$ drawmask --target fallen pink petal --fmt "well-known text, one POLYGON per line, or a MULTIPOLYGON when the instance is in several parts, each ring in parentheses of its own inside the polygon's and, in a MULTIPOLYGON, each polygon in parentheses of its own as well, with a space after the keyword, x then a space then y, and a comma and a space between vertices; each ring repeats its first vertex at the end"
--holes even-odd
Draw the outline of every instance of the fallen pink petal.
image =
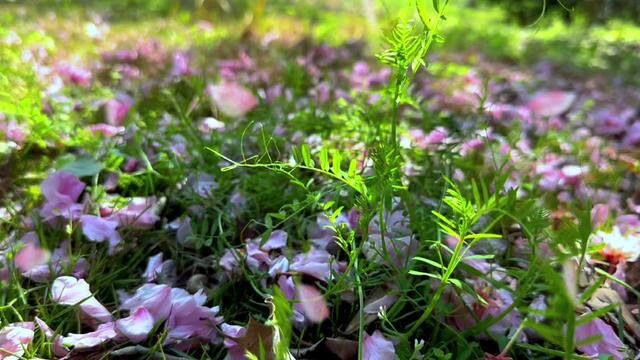
POLYGON ((302 306, 304 314, 309 321, 316 323, 320 323, 328 317, 330 313, 329 309, 323 296, 315 287, 307 285, 301 284, 296 287, 298 300, 302 306))
POLYGON ((236 83, 223 82, 215 85, 209 85, 206 90, 211 101, 218 110, 225 115, 232 118, 243 116, 257 106, 258 102, 255 96, 247 89, 241 85, 236 83))
POLYGON ((155 322, 153 317, 145 307, 140 307, 133 312, 129 317, 120 319, 115 322, 115 327, 117 331, 128 338, 132 343, 139 343, 143 341, 148 337, 152 330, 155 322))
POLYGON ((363 345, 362 358, 368 360, 392 360, 397 359, 395 352, 395 348, 393 343, 384 337, 384 336, 380 331, 376 330, 371 335, 365 334, 363 345))
POLYGON ((51 289, 51 297, 53 301, 59 304, 72 306, 79 305, 80 310, 87 316, 99 322, 108 322, 112 321, 112 315, 92 294, 88 283, 83 279, 79 279, 69 276, 62 276, 54 280, 51 289))

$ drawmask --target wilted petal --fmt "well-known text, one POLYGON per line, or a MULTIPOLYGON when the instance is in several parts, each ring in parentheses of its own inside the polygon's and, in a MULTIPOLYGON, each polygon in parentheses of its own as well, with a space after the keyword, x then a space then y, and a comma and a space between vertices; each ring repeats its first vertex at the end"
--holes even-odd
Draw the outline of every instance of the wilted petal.
POLYGON ((54 336, 54 332, 43 320, 36 316, 34 319, 36 324, 37 324, 40 329, 47 339, 49 339, 53 337, 54 336))
POLYGON ((138 343, 144 341, 152 330, 154 326, 154 318, 145 307, 140 307, 133 312, 130 316, 116 321, 116 329, 134 343, 138 343))
POLYGON ((392 360, 397 359, 394 346, 392 342, 386 339, 380 331, 376 330, 372 335, 365 334, 363 344, 363 360, 392 360))
POLYGON ((297 292, 298 298, 305 316, 310 321, 316 323, 320 323, 329 317, 329 309, 323 296, 315 287, 307 285, 301 284, 297 286, 297 292))
MULTIPOLYGON (((513 296, 508 290, 502 289, 488 289, 487 300, 489 304, 481 313, 481 319, 494 318, 500 317, 513 303, 513 296)), ((491 326, 489 329, 493 334, 502 335, 511 335, 520 325, 522 321, 520 313, 517 309, 513 309, 499 321, 491 326)))
POLYGON ((248 90, 242 86, 236 83, 226 82, 215 85, 209 85, 206 90, 207 93, 213 105, 222 113, 230 117, 240 117, 250 111, 257 106, 258 102, 257 98, 248 90))
POLYGON ((620 112, 612 109, 603 108, 592 113, 591 118, 593 118, 595 127, 595 132, 600 135, 617 135, 624 132, 628 126, 627 122, 633 115, 633 111, 620 112))
POLYGON ((193 233, 190 217, 186 217, 180 221, 176 233, 176 238, 179 244, 185 246, 190 245, 190 237, 193 233))
POLYGON ((47 201, 44 203, 40 212, 45 221, 49 222, 60 216, 70 219, 76 219, 82 212, 82 205, 75 203, 86 186, 74 175, 63 171, 59 171, 50 175, 41 185, 41 192, 47 201))
POLYGON ((111 314, 95 297, 91 297, 80 304, 80 308, 83 314, 87 316, 91 319, 95 320, 102 323, 109 322, 113 320, 113 318, 111 314))
POLYGON ((83 278, 86 276, 89 266, 90 266, 88 261, 84 258, 78 258, 76 262, 72 271, 72 275, 77 278, 83 278))
POLYGON ((293 300, 296 296, 295 291, 295 285, 291 276, 283 275, 281 275, 278 280, 278 285, 286 298, 289 300, 293 300))

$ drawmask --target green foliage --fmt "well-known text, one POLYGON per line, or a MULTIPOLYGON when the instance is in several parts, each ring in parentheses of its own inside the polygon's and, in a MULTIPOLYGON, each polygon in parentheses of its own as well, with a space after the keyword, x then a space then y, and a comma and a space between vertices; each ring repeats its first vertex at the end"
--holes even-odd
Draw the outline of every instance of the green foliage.
POLYGON ((292 324, 291 319, 293 315, 293 310, 291 305, 282 292, 279 287, 273 287, 273 296, 271 302, 273 308, 271 324, 275 328, 278 335, 277 340, 274 345, 275 347, 275 358, 279 360, 287 360, 292 358, 289 351, 289 346, 292 336, 292 324))
MULTIPOLYGON (((540 8, 528 24, 532 26, 522 26, 509 22, 510 16, 508 10, 500 6, 463 7, 455 3, 449 7, 450 19, 448 26, 443 32, 448 41, 443 46, 453 52, 476 50, 494 59, 516 61, 525 66, 530 66, 542 61, 549 61, 571 75, 582 76, 596 72, 614 74, 624 81, 634 84, 637 78, 636 74, 640 71, 637 48, 640 43, 637 26, 621 19, 611 19, 600 24, 593 24, 579 18, 568 24, 553 14, 546 14, 535 26, 531 25, 540 14, 540 8), (472 22, 464 20, 474 18, 472 22)), ((533 0, 539 4, 543 0, 533 0)), ((562 8, 561 14, 568 12, 562 8)))
POLYGON ((458 240, 452 252, 447 245, 438 240, 434 241, 434 247, 438 254, 439 262, 420 257, 413 259, 439 269, 439 273, 425 272, 413 270, 409 274, 420 276, 425 276, 438 280, 439 284, 433 296, 421 316, 412 326, 405 336, 412 336, 431 315, 447 287, 452 285, 475 296, 474 291, 463 285, 461 281, 452 277, 455 270, 465 257, 465 255, 477 241, 484 239, 491 239, 500 238, 500 235, 482 232, 477 234, 470 229, 484 216, 502 207, 506 199, 498 194, 482 197, 475 182, 473 184, 474 201, 467 200, 454 183, 447 179, 451 187, 447 190, 447 194, 442 201, 449 207, 453 215, 451 219, 437 211, 432 211, 441 232, 458 240), (450 260, 446 265, 441 250, 449 252, 450 260))

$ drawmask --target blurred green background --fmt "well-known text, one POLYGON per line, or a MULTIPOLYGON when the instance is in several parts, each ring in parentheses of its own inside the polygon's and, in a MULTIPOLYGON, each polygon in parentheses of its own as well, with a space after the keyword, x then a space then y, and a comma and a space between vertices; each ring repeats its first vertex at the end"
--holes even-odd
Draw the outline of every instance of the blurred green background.
MULTIPOLYGON (((220 37, 241 37, 250 32, 264 35, 270 31, 289 36, 293 45, 302 36, 311 36, 320 41, 335 44, 365 39, 375 52, 380 44, 381 34, 400 18, 413 17, 415 1, 387 0, 297 0, 293 1, 277 0, 43 0, 4 1, 0 2, 0 28, 27 31, 38 28, 29 25, 45 23, 41 19, 48 18, 48 25, 65 29, 82 22, 106 21, 110 23, 114 32, 150 34, 170 45, 181 46, 181 36, 187 36, 192 44, 211 42, 211 37, 201 38, 197 31, 185 32, 189 28, 207 22, 220 37), (59 23, 52 22, 55 17, 59 23)), ((527 66, 548 60, 566 72, 577 76, 603 72, 623 82, 639 83, 640 65, 640 0, 451 0, 444 31, 446 40, 440 47, 440 52, 466 53, 473 52, 495 60, 501 60, 527 66)), ((431 0, 418 0, 428 6, 431 0)), ((56 36, 54 30, 46 35, 56 36)), ((73 28, 64 33, 73 33, 73 28)), ((69 42, 72 36, 63 40, 69 42)))

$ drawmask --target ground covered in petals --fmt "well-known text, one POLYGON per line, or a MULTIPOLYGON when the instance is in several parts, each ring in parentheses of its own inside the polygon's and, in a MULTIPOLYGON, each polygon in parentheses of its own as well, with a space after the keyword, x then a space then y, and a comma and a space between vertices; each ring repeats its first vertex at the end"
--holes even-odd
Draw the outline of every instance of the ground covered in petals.
POLYGON ((621 19, 586 24, 579 19, 567 22, 560 5, 527 27, 514 23, 504 8, 460 0, 401 5, 372 1, 287 4, 281 1, 218 2, 194 7, 166 2, 106 2, 83 8, 71 1, 0 5, 0 359, 417 359, 628 359, 637 357, 640 341, 640 181, 640 27, 621 19))

